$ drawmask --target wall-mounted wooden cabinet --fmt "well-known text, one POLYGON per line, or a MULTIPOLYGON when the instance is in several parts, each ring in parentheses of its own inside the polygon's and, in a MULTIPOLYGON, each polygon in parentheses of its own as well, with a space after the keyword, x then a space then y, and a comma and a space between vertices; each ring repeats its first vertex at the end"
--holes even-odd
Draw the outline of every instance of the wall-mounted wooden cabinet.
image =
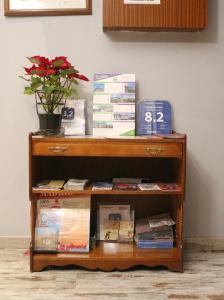
MULTIPOLYGON (((208 0, 152 0, 151 4, 130 4, 138 1, 131 0, 103 0, 103 27, 104 31, 113 30, 125 30, 148 31, 196 31, 205 29, 207 27, 208 19, 208 0)), ((138 2, 144 3, 145 0, 138 2)))

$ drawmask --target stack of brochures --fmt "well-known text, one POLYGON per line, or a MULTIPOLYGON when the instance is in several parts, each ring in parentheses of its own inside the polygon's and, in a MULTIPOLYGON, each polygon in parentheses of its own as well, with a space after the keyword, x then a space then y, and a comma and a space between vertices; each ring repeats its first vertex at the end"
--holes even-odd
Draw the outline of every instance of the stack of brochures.
POLYGON ((97 236, 98 240, 106 241, 111 242, 132 242, 134 235, 134 210, 131 209, 131 205, 127 204, 115 205, 101 204, 103 205, 99 205, 98 212, 98 225, 97 236))
POLYGON ((35 231, 35 243, 34 247, 35 251, 44 251, 67 252, 89 252, 90 226, 90 197, 76 197, 70 198, 41 199, 37 201, 37 215, 35 231))
POLYGON ((94 84, 93 107, 93 135, 100 136, 108 137, 125 136, 135 136, 135 113, 136 87, 135 74, 94 74, 94 84))
POLYGON ((138 188, 143 191, 152 191, 161 190, 161 189, 158 184, 154 183, 140 183, 139 185, 138 183, 138 188))
POLYGON ((84 190, 85 187, 88 181, 87 179, 70 179, 65 183, 64 188, 66 190, 84 190))
POLYGON ((154 248, 163 249, 173 248, 174 237, 173 233, 173 229, 172 227, 175 223, 168 212, 163 214, 155 215, 147 218, 136 220, 135 233, 135 240, 138 248, 144 248, 149 249, 154 248))
POLYGON ((65 182, 64 180, 45 180, 38 182, 36 186, 32 188, 35 189, 52 190, 58 190, 62 189, 65 182))
POLYGON ((103 182, 99 181, 97 182, 93 182, 92 190, 112 190, 113 186, 114 185, 110 182, 103 182))
POLYGON ((138 190, 138 184, 142 182, 142 178, 125 178, 121 177, 123 178, 113 178, 114 189, 117 190, 138 190))

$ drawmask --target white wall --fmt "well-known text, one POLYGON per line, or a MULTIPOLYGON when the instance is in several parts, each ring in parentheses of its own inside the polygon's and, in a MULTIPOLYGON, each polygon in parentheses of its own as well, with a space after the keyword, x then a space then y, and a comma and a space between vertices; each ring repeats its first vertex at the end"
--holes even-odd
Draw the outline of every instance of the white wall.
MULTIPOLYGON (((0 177, 1 198, 0 203, 0 235, 29 235, 28 168, 28 132, 37 129, 38 124, 32 97, 22 95, 24 83, 17 76, 23 74, 23 68, 27 63, 26 56, 41 55, 52 57, 59 55, 66 55, 80 71, 91 78, 94 73, 109 72, 133 72, 137 74, 139 98, 150 98, 169 99, 173 106, 175 131, 188 133, 188 145, 186 217, 185 228, 188 237, 211 237, 224 238, 223 218, 224 214, 224 188, 223 179, 224 161, 223 156, 224 142, 223 137, 224 123, 223 119, 224 107, 224 0, 209 0, 209 29, 200 33, 129 33, 115 32, 106 34, 102 32, 102 0, 93 0, 93 16, 85 16, 6 18, 2 15, 3 5, 1 3, 0 28, 1 49, 0 64, 1 99, 0 110, 0 131, 1 137, 0 156, 1 160, 0 177)), ((83 85, 83 93, 91 94, 91 83, 83 85)))

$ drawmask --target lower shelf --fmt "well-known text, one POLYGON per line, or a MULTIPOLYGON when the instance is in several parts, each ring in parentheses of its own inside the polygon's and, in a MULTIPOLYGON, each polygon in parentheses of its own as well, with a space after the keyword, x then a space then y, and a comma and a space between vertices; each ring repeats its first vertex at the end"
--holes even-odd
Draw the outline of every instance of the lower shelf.
POLYGON ((183 268, 182 263, 182 250, 178 248, 168 249, 137 249, 134 244, 112 243, 100 242, 89 254, 59 253, 34 253, 31 256, 31 271, 40 271, 49 266, 63 266, 74 265, 83 267, 88 269, 95 270, 97 269, 105 271, 120 270, 124 270, 139 265, 151 267, 158 266, 164 266, 173 271, 178 271, 182 272, 183 268))

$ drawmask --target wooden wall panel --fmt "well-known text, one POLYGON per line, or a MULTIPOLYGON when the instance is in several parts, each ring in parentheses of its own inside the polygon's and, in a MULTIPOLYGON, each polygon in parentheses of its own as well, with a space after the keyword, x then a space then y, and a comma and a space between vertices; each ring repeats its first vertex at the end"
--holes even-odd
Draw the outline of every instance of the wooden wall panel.
POLYGON ((129 30, 148 31, 152 30, 165 31, 180 31, 178 30, 187 31, 193 31, 202 30, 207 27, 207 18, 208 0, 161 0, 161 5, 156 5, 124 4, 124 0, 103 0, 103 27, 104 31, 109 30, 129 30))

